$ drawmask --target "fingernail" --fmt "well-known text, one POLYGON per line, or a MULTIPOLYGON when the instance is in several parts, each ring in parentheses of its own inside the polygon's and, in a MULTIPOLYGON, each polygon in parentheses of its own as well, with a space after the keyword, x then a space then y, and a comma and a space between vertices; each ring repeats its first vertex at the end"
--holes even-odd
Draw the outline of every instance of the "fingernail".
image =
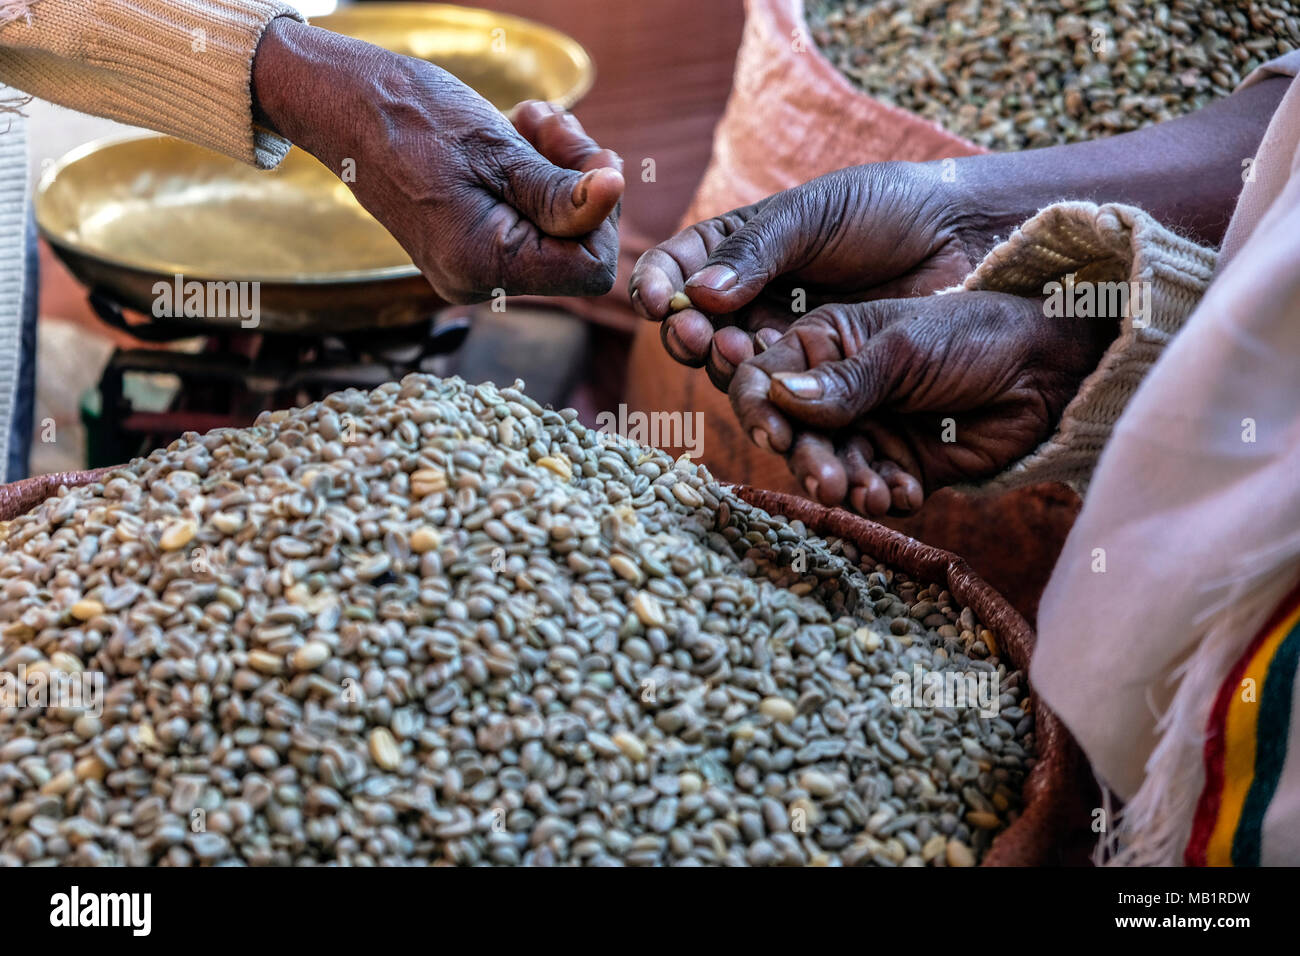
POLYGON ((689 284, 706 288, 718 292, 724 292, 733 287, 737 282, 739 277, 735 270, 723 265, 715 265, 704 268, 688 279, 689 284))
POLYGON ((674 360, 680 362, 686 362, 687 353, 675 329, 668 323, 663 323, 661 334, 664 340, 666 349, 674 360))
POLYGON ((766 432, 760 428, 756 427, 750 431, 750 436, 753 443, 765 451, 771 452, 771 446, 766 432))
POLYGON ((768 347, 763 337, 756 334, 753 338, 755 353, 758 354, 766 351, 768 347))
POLYGON ((581 207, 587 202, 588 188, 597 171, 593 170, 584 174, 575 185, 572 198, 575 206, 581 207))
POLYGON ((854 511, 865 516, 867 512, 866 502, 867 494, 866 488, 861 486, 855 486, 850 493, 850 502, 854 511))
POLYGON ((823 389, 820 379, 815 376, 804 373, 778 372, 773 377, 776 382, 796 397, 802 399, 816 399, 822 397, 823 389))
POLYGON ((920 509, 924 502, 924 491, 919 487, 914 487, 909 491, 908 498, 908 504, 910 509, 914 511, 920 509))
POLYGON ((647 310, 646 303, 641 302, 641 289, 633 289, 629 298, 632 299, 632 308, 648 320, 650 316, 650 310, 647 310))
POLYGON ((804 480, 804 486, 810 498, 816 500, 819 487, 819 483, 817 479, 811 476, 810 476, 804 480))

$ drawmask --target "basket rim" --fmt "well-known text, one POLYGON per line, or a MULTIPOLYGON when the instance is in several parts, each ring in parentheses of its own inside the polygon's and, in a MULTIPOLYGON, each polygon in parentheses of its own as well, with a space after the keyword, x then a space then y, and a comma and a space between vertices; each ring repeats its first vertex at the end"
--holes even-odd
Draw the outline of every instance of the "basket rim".
POLYGON ((972 609, 986 626, 997 633, 1011 663, 1024 674, 1035 717, 1035 762, 1023 785, 1024 804, 1020 816, 996 837, 981 862, 982 866, 1045 866, 1077 826, 1077 807, 1067 798, 1081 791, 1082 753, 1064 724, 1033 691, 1029 678, 1029 666, 1036 636, 1025 618, 958 555, 929 545, 892 529, 838 508, 831 508, 793 495, 740 485, 732 488, 739 498, 768 512, 799 520, 815 535, 848 538, 865 553, 920 580, 943 583, 956 600, 972 609))

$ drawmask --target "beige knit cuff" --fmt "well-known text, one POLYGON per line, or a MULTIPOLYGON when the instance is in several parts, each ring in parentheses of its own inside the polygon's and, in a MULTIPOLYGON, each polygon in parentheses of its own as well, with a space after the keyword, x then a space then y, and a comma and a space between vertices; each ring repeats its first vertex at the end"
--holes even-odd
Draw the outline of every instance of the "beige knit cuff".
POLYGON ((71 108, 174 135, 265 169, 277 165, 291 147, 286 139, 254 125, 252 114, 251 70, 256 49, 268 24, 279 15, 303 19, 293 7, 277 0, 101 0, 92 4, 54 0, 31 0, 27 15, 0 27, 0 80, 18 89, 71 108))
POLYGON ((992 250, 963 283, 963 289, 996 291, 1034 297, 1054 294, 1055 305, 1073 311, 1054 313, 1085 317, 1090 295, 1114 303, 1127 301, 1119 334, 1065 410, 1054 434, 1030 454, 988 481, 968 490, 994 491, 1041 482, 1065 482, 1082 494, 1114 425, 1153 364, 1195 308, 1211 279, 1217 253, 1166 229, 1140 209, 1124 205, 1065 202, 1045 208, 992 250))

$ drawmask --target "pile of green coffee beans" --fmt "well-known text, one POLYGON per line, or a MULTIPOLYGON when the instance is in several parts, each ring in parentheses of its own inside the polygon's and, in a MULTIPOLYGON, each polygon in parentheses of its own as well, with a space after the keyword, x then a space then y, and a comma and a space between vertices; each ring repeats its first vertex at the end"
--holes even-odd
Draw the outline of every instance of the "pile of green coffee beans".
POLYGON ((807 14, 813 42, 850 81, 872 96, 925 117, 987 148, 1007 150, 1086 140, 1139 128, 1190 112, 1228 95, 1255 67, 1300 46, 1300 5, 1284 0, 1238 0, 1213 4, 1182 0, 1047 0, 1027 4, 1010 0, 807 0, 807 14))
POLYGON ((581 426, 573 412, 542 409, 520 390, 415 375, 369 392, 347 390, 304 408, 264 415, 251 428, 189 435, 86 486, 62 491, 0 531, 0 668, 30 690, 40 678, 65 693, 0 708, 0 862, 31 864, 972 865, 1018 812, 1023 779, 1033 762, 1033 722, 1021 708, 1024 678, 998 658, 997 638, 939 587, 911 581, 836 541, 747 505, 698 466, 581 426), (902 698, 939 673, 990 691, 976 700, 902 698))

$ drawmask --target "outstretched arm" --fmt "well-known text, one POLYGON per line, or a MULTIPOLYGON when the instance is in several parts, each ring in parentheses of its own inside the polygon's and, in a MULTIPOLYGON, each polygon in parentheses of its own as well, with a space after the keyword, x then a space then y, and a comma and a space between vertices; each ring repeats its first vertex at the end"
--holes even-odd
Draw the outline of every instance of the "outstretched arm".
POLYGON ((1043 207, 1061 200, 1088 200, 1099 204, 1116 203, 1140 207, 1160 223, 1202 244, 1217 245, 1222 239, 1247 173, 1266 129, 1292 78, 1275 74, 1194 113, 1133 132, 1088 142, 1010 153, 989 154, 952 160, 955 185, 965 198, 974 234, 1003 237, 1043 207))
POLYGON ((253 56, 268 25, 278 18, 301 19, 296 9, 275 0, 112 0, 90 4, 67 0, 6 0, 0 7, 0 83, 70 108, 171 134, 263 168, 276 165, 288 150, 289 142, 253 124, 250 81, 253 56))

